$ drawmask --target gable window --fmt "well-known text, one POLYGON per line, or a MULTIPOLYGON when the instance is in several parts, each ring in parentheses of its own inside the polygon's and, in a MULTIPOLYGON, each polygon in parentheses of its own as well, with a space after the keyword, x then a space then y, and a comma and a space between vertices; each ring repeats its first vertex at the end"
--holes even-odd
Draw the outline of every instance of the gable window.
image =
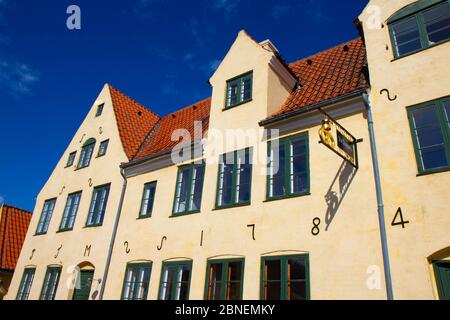
POLYGON ((90 139, 89 139, 84 143, 82 148, 80 157, 79 162, 77 167, 78 169, 83 168, 89 166, 92 156, 96 141, 96 140, 92 138, 90 139))
POLYGON ((436 172, 450 169, 450 98, 446 98, 433 101, 416 106, 408 108, 408 113, 419 172, 420 174, 436 172))
POLYGON ((401 10, 388 20, 393 44, 395 57, 399 57, 421 50, 450 39, 450 6, 447 0, 443 1, 431 0, 422 0, 401 10))
POLYGON ((265 257, 262 258, 261 285, 261 300, 309 300, 309 274, 308 255, 302 255, 300 256, 265 257))
POLYGON ((77 151, 70 153, 67 161, 66 167, 71 167, 74 163, 76 155, 77 151))
POLYGON ((307 132, 294 136, 283 138, 277 141, 269 142, 268 148, 269 152, 269 164, 267 196, 268 200, 283 198, 307 194, 309 193, 309 157, 308 136, 307 132))
POLYGON ((218 180, 217 200, 216 205, 218 208, 236 205, 244 205, 250 203, 252 167, 251 160, 252 162, 252 154, 251 149, 248 149, 237 151, 231 153, 225 154, 220 157, 218 180))
POLYGON ((198 212, 200 211, 204 176, 205 164, 201 163, 202 164, 191 164, 180 167, 178 172, 175 196, 174 202, 173 215, 181 215, 198 212))
POLYGON ((45 200, 44 205, 38 224, 36 232, 36 236, 37 235, 45 234, 47 231, 49 226, 56 202, 56 197, 55 199, 45 200))
POLYGON ((103 222, 105 212, 110 189, 110 184, 101 186, 94 188, 87 221, 86 226, 90 227, 91 226, 101 226, 103 222))
POLYGON ((192 262, 190 261, 179 261, 175 262, 167 262, 163 263, 163 267, 162 271, 160 288, 159 299, 162 300, 188 300, 189 296, 190 278, 191 278, 192 262))
POLYGON ((81 196, 82 192, 77 192, 75 193, 69 194, 67 200, 62 219, 60 226, 59 231, 67 231, 72 230, 74 224, 78 209, 80 201, 81 196))
POLYGON ((237 105, 250 101, 252 98, 252 89, 253 71, 229 80, 227 81, 226 102, 226 108, 230 108, 237 105))
POLYGON ((61 269, 61 267, 48 267, 47 270, 44 281, 40 296, 40 300, 54 300, 60 277, 61 269))
POLYGON ((104 140, 106 141, 101 142, 99 147, 98 154, 97 156, 100 157, 105 155, 106 154, 109 142, 109 140, 104 140))
POLYGON ((98 104, 95 117, 97 117, 101 116, 104 108, 104 103, 99 105, 98 104))
POLYGON ((16 298, 16 300, 28 300, 29 295, 33 281, 35 273, 36 268, 26 268, 24 271, 19 288, 16 298))
POLYGON ((205 292, 206 300, 242 300, 244 268, 244 259, 231 259, 227 260, 209 261, 207 267, 206 288, 205 292))
POLYGON ((143 197, 142 198, 140 211, 139 216, 139 218, 144 218, 151 217, 155 198, 155 195, 157 182, 152 182, 144 185, 143 197))
POLYGON ((122 293, 122 300, 146 300, 148 292, 150 278, 151 274, 152 264, 150 263, 136 263, 132 264, 128 264, 126 269, 124 283, 122 293))

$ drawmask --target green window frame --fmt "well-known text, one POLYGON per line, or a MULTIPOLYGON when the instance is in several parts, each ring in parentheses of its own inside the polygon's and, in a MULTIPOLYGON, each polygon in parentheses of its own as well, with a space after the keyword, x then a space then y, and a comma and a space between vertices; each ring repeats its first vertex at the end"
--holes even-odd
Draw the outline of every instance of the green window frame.
POLYGON ((89 212, 86 224, 86 227, 92 227, 101 226, 103 222, 110 190, 110 183, 105 185, 99 186, 94 188, 91 201, 89 212))
POLYGON ((245 260, 246 259, 241 258, 237 259, 209 260, 207 264, 205 289, 204 296, 206 300, 242 300, 244 282, 245 260), (240 274, 236 274, 238 269, 240 274))
POLYGON ((196 163, 180 166, 178 170, 176 184, 172 216, 179 216, 196 213, 200 212, 205 171, 205 163, 203 162, 199 164, 196 163))
POLYGON ((439 297, 440 300, 450 300, 450 260, 437 260, 432 262, 433 266, 439 297))
POLYGON ((89 138, 83 145, 77 167, 77 169, 81 169, 89 166, 93 153, 95 147, 96 141, 94 138, 89 138))
POLYGON ((427 102, 414 106, 408 107, 407 110, 413 142, 419 175, 447 171, 450 169, 450 96, 443 98, 427 102), (440 157, 435 166, 431 164, 433 159, 428 157, 432 154, 440 157))
POLYGON ((108 147, 109 143, 109 139, 104 141, 103 141, 100 143, 98 152, 97 157, 101 157, 105 155, 106 155, 106 154, 108 147))
POLYGON ((266 201, 276 200, 306 195, 310 195, 310 174, 309 151, 309 137, 308 132, 304 132, 273 141, 268 141, 268 164, 266 201), (276 188, 282 188, 279 190, 276 188))
MULTIPOLYGON (((260 292, 260 296, 261 300, 310 300, 310 287, 309 264, 309 254, 303 254, 301 255, 271 256, 261 258, 261 269, 260 292), (292 278, 293 274, 291 261, 302 261, 304 277, 292 278), (278 297, 272 293, 269 293, 270 287, 274 288, 278 288, 279 292, 278 297), (268 270, 271 263, 274 270, 268 270), (297 288, 298 291, 302 290, 304 292, 293 292, 297 288), (298 294, 295 298, 293 293, 298 294), (269 276, 276 278, 269 279, 269 276), (279 266, 275 266, 277 262, 279 266)), ((297 268, 294 272, 302 273, 302 270, 297 268)))
POLYGON ((252 170, 252 148, 247 148, 241 150, 228 153, 220 156, 219 163, 216 198, 216 209, 247 205, 251 204, 251 192, 252 170))
POLYGON ((74 163, 76 156, 77 152, 76 151, 71 153, 70 153, 66 164, 66 168, 69 167, 71 167, 74 163))
POLYGON ((406 56, 450 40, 449 31, 450 33, 450 5, 448 0, 422 0, 405 7, 388 19, 389 30, 395 59, 406 56), (401 47, 409 44, 413 46, 408 49, 402 51, 401 47), (433 14, 441 14, 437 17, 432 17, 433 14), (399 43, 401 36, 404 41, 399 43), (445 24, 440 26, 438 22, 445 24), (447 12, 443 11, 447 8, 447 12), (438 34, 443 31, 445 33, 438 34))
POLYGON ((96 112, 95 117, 97 117, 101 116, 104 108, 104 103, 103 103, 99 105, 98 104, 96 112))
POLYGON ((252 100, 253 82, 253 70, 244 74, 238 76, 227 81, 226 90, 226 98, 225 109, 228 109, 250 101, 252 100))
POLYGON ((146 183, 144 186, 143 194, 139 213, 139 218, 148 218, 152 216, 153 209, 154 205, 156 191, 157 183, 155 180, 154 182, 146 183))
POLYGON ((30 291, 32 286, 36 269, 37 268, 25 268, 23 274, 17 294, 16 299, 17 300, 28 300, 30 291))
POLYGON ((54 300, 56 295, 57 288, 59 283, 60 276, 62 268, 60 267, 48 267, 47 270, 44 280, 44 281, 40 296, 40 300, 54 300))
POLYGON ((192 261, 176 261, 174 262, 164 262, 162 266, 159 293, 159 300, 189 300, 190 284, 192 273, 192 261))
POLYGON ((63 214, 60 225, 59 230, 60 232, 65 231, 69 231, 73 229, 74 224, 78 210, 81 198, 82 192, 80 191, 78 192, 72 193, 68 195, 65 208, 63 214))
POLYGON ((47 233, 48 229, 53 213, 56 203, 57 198, 53 198, 45 201, 44 204, 38 224, 37 229, 35 234, 38 235, 42 235, 47 233))
POLYGON ((152 267, 152 262, 148 262, 146 263, 128 263, 126 268, 123 286, 121 297, 122 300, 146 300, 147 298, 150 283, 152 267))

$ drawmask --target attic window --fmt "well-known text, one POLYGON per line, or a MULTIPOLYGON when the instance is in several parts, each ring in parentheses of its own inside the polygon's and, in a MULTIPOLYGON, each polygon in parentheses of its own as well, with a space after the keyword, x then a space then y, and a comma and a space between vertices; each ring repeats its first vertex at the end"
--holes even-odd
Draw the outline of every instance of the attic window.
POLYGON ((98 104, 97 109, 95 117, 97 117, 101 116, 103 111, 104 105, 104 103, 103 103, 99 105, 98 104))
POLYGON ((225 110, 227 109, 252 100, 252 85, 253 71, 247 73, 234 78, 227 81, 226 102, 225 110))
POLYGON ((138 114, 138 116, 142 116, 142 112, 140 111, 136 114, 138 114))
POLYGON ((343 52, 348 52, 349 50, 349 46, 348 45, 344 45, 343 50, 345 51, 343 52))
POLYGON ((314 62, 310 59, 308 59, 307 62, 308 65, 312 65, 313 63, 314 62))

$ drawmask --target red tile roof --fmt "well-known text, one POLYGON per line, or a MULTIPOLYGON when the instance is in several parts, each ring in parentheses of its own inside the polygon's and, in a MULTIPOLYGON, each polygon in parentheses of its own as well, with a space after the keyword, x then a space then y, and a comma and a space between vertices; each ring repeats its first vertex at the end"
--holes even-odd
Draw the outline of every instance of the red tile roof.
POLYGON ((211 102, 211 98, 206 98, 175 112, 165 116, 159 121, 149 134, 142 146, 134 158, 135 160, 144 158, 157 153, 169 150, 179 143, 179 141, 172 141, 172 133, 177 129, 186 129, 192 138, 194 138, 194 121, 202 121, 202 133, 204 135, 209 125, 209 117, 211 102))
MULTIPOLYGON (((359 38, 348 42, 287 65, 290 70, 298 79, 301 85, 300 89, 295 89, 289 96, 286 101, 275 114, 271 115, 268 119, 275 119, 280 116, 285 116, 300 109, 343 96, 361 89, 367 88, 368 84, 363 73, 363 68, 366 60, 366 52, 362 39, 359 38)), ((171 140, 172 132, 177 129, 187 129, 192 135, 194 128, 194 121, 203 120, 203 132, 207 130, 209 122, 209 115, 211 104, 211 98, 205 99, 161 118, 130 98, 110 86, 115 111, 120 134, 125 151, 130 160, 137 160, 169 150, 179 143, 171 140), (137 112, 141 112, 140 117, 137 112)))
POLYGON ((144 140, 148 133, 154 126, 160 118, 160 117, 131 98, 122 93, 110 85, 109 86, 114 111, 120 136, 124 150, 129 160, 131 160, 144 140))
POLYGON ((0 208, 0 269, 13 271, 14 270, 21 251, 32 215, 30 212, 10 206, 6 205, 0 208))
POLYGON ((268 118, 273 118, 305 107, 310 106, 349 94, 354 91, 367 88, 368 84, 363 73, 363 67, 366 60, 366 54, 365 47, 361 38, 359 38, 321 52, 314 55, 289 64, 289 67, 297 77, 302 87, 292 92, 278 112, 268 118))

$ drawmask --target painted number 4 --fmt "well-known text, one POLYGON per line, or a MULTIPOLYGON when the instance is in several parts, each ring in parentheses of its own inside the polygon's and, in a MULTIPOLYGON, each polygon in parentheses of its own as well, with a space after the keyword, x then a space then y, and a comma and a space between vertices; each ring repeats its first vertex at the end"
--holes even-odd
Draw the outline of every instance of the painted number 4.
POLYGON ((392 221, 391 225, 394 226, 401 225, 403 229, 405 228, 405 224, 407 224, 410 222, 404 220, 401 208, 399 207, 392 221))

